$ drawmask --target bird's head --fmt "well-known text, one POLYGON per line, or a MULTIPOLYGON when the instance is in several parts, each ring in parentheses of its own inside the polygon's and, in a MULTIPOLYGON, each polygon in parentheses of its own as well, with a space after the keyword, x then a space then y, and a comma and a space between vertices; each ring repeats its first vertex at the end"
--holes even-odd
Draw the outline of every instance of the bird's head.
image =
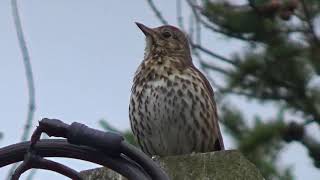
POLYGON ((136 23, 137 25, 145 35, 146 36, 146 40, 145 59, 149 57, 151 55, 160 54, 170 56, 172 57, 177 56, 183 57, 187 61, 191 60, 190 50, 188 40, 186 34, 174 26, 166 25, 155 28, 150 28, 140 23, 136 23))

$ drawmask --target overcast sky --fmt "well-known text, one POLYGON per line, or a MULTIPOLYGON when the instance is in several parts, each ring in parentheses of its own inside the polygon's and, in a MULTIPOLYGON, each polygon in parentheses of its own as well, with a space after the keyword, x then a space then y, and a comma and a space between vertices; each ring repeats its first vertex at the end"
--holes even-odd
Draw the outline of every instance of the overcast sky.
MULTIPOLYGON (((44 117, 58 118, 68 123, 75 121, 83 123, 95 128, 100 128, 97 121, 103 117, 116 127, 123 130, 129 128, 128 113, 128 105, 133 75, 143 57, 144 41, 143 35, 135 25, 135 21, 141 22, 151 27, 161 25, 144 0, 137 1, 101 0, 27 0, 18 2, 27 43, 30 53, 36 88, 36 107, 35 120, 33 124, 34 128, 37 121, 44 117)), ((26 116, 28 96, 23 64, 17 41, 16 35, 11 14, 10 0, 0 0, 0 109, 1 121, 0 132, 4 132, 4 138, 0 140, 0 147, 19 142, 26 116)), ((281 152, 281 164, 292 164, 296 175, 300 179, 315 179, 320 176, 320 172, 314 168, 304 148, 297 144, 293 143, 281 152)), ((259 108, 256 103, 249 103, 239 96, 232 100, 242 107, 246 107, 246 116, 250 118, 255 114, 265 114, 265 118, 274 117, 275 113, 269 104, 259 108)), ((228 41, 217 35, 204 42, 216 52, 222 54, 230 54, 242 45, 228 41)), ((173 0, 157 1, 165 16, 171 24, 176 25, 175 10, 175 4, 173 0)), ((62 176, 50 172, 38 171, 35 179, 63 179, 62 176)), ((62 161, 79 170, 94 167, 86 162, 76 161, 62 161)), ((0 179, 4 178, 8 168, 1 168, 0 173, 0 179)), ((232 148, 232 142, 226 138, 226 148, 232 148)))

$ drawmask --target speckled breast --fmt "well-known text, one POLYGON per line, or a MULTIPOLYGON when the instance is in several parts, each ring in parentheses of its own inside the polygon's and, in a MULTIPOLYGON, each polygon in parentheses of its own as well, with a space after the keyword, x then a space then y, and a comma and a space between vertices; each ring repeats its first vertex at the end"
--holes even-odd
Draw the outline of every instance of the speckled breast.
POLYGON ((158 69, 149 70, 144 72, 144 77, 136 77, 135 85, 133 86, 129 109, 130 119, 132 129, 143 151, 151 155, 165 155, 184 154, 194 152, 199 152, 206 151, 213 148, 215 138, 213 134, 214 128, 212 120, 214 117, 214 111, 212 105, 209 100, 210 98, 199 78, 196 76, 196 72, 191 69, 186 69, 181 71, 171 72, 162 72, 170 69, 162 67, 158 69))

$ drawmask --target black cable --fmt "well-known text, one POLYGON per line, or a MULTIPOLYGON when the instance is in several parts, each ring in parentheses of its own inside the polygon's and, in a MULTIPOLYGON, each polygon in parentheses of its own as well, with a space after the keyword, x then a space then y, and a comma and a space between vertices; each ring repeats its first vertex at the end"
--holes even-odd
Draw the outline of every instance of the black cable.
POLYGON ((169 179, 165 172, 161 168, 160 166, 141 151, 135 147, 125 142, 123 138, 120 134, 110 132, 106 132, 94 129, 80 123, 74 122, 70 125, 66 124, 60 120, 54 119, 49 119, 45 118, 39 122, 39 126, 35 132, 32 139, 39 139, 42 132, 46 133, 50 136, 55 136, 67 138, 68 142, 73 144, 80 145, 89 146, 111 155, 119 155, 122 153, 132 160, 144 169, 145 172, 150 175, 151 178, 157 180, 167 180, 169 179))
MULTIPOLYGON (((122 156, 110 156, 100 151, 90 147, 73 145, 69 143, 65 140, 59 139, 47 139, 45 140, 40 140, 36 143, 34 147, 37 151, 37 155, 44 157, 61 157, 77 159, 87 161, 107 167, 113 170, 127 178, 131 180, 149 180, 150 178, 143 172, 139 166, 131 161, 122 156)), ((0 168, 13 163, 19 162, 24 160, 24 156, 30 146, 30 142, 28 141, 7 146, 0 149, 0 168)))
MULTIPOLYGON (((142 180, 146 179, 163 180, 169 180, 168 175, 162 170, 160 166, 141 151, 135 147, 125 142, 123 137, 119 134, 109 132, 105 132, 91 128, 83 124, 75 122, 69 125, 60 120, 44 118, 39 123, 39 125, 31 137, 31 143, 27 142, 9 146, 5 148, 0 149, 0 166, 1 168, 1 163, 9 161, 9 164, 22 160, 25 153, 31 153, 31 152, 44 157, 66 157, 84 160, 110 167, 112 169, 130 179, 137 179, 142 180), (42 132, 48 134, 49 136, 62 137, 68 140, 40 140, 42 132), (17 152, 20 147, 20 151, 22 146, 23 151, 16 154, 17 159, 13 160, 14 158, 1 159, 4 155, 1 154, 10 154, 13 150, 17 152), (88 154, 83 155, 84 151, 88 154), (27 152, 28 145, 29 148, 27 152)), ((64 168, 65 172, 69 171, 65 168, 64 168)))
POLYGON ((145 154, 133 146, 123 141, 121 144, 121 152, 129 157, 134 161, 138 163, 141 167, 145 169, 146 172, 150 175, 153 180, 169 180, 169 179, 168 175, 164 172, 158 164, 151 159, 145 154))
POLYGON ((82 178, 78 172, 64 165, 54 161, 42 158, 41 156, 36 155, 32 153, 28 153, 30 154, 26 154, 26 156, 24 160, 15 170, 11 177, 11 180, 19 180, 20 176, 25 172, 31 169, 40 169, 53 171, 70 178, 70 179, 75 180, 82 180, 82 178))

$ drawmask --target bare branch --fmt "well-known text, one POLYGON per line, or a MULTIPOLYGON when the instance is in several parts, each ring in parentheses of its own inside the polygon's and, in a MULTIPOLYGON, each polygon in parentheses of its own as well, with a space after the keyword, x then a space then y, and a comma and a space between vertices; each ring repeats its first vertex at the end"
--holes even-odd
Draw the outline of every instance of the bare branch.
POLYGON ((242 96, 250 98, 265 100, 276 101, 274 100, 279 100, 279 99, 284 101, 288 101, 290 98, 291 97, 277 95, 265 94, 262 96, 263 95, 258 95, 251 92, 247 92, 239 90, 232 89, 228 87, 229 88, 221 89, 221 93, 226 94, 228 93, 231 94, 242 96))
POLYGON ((193 53, 197 58, 200 64, 200 67, 204 72, 212 85, 220 91, 221 88, 222 90, 222 86, 215 82, 213 78, 211 78, 211 77, 208 70, 213 71, 215 71, 221 73, 225 75, 228 75, 228 72, 227 72, 223 69, 219 67, 206 63, 201 56, 197 50, 194 50, 193 53))
MULTIPOLYGON (((194 24, 194 19, 195 19, 193 15, 190 15, 189 20, 189 26, 188 33, 190 41, 190 42, 193 42, 194 36, 194 26, 193 28, 194 24)), ((192 47, 192 43, 191 44, 192 47)))
POLYGON ((179 27, 184 30, 184 26, 182 14, 182 4, 181 0, 176 0, 176 6, 177 18, 177 22, 179 27))
POLYGON ((205 62, 201 56, 201 55, 197 49, 193 47, 194 43, 193 44, 194 27, 195 19, 194 15, 192 15, 190 16, 189 31, 189 39, 192 49, 192 53, 198 60, 201 68, 211 84, 218 89, 219 89, 222 87, 216 83, 210 75, 209 71, 208 71, 209 69, 213 71, 219 72, 223 74, 225 74, 225 71, 222 69, 213 65, 210 65, 205 62))
POLYGON ((230 37, 245 41, 247 42, 248 41, 252 42, 253 40, 254 39, 247 38, 240 35, 231 33, 226 31, 224 31, 213 26, 201 18, 198 12, 197 13, 196 5, 195 5, 190 1, 192 0, 187 0, 188 3, 193 13, 196 17, 199 22, 206 28, 217 33, 230 37))
POLYGON ((197 49, 213 57, 223 61, 229 64, 236 66, 237 64, 236 62, 227 58, 222 56, 223 55, 219 55, 205 48, 200 45, 196 44, 193 44, 193 42, 191 42, 193 48, 197 49))
POLYGON ((230 73, 226 70, 217 66, 216 66, 212 64, 210 64, 204 61, 205 60, 200 60, 200 65, 201 63, 202 68, 207 69, 209 69, 220 73, 224 75, 230 75, 230 73))
POLYGON ((162 15, 160 11, 158 10, 153 1, 154 0, 147 0, 148 5, 149 5, 157 17, 161 22, 163 24, 168 24, 168 23, 162 15))
MULTIPOLYGON (((14 21, 18 40, 23 59, 25 69, 25 73, 27 81, 29 99, 27 116, 25 124, 23 133, 21 139, 23 141, 27 140, 29 136, 31 128, 35 110, 35 91, 33 75, 32 69, 30 61, 30 58, 27 46, 25 40, 21 23, 21 21, 17 5, 17 1, 16 0, 12 0, 11 2, 12 14, 14 21)), ((16 166, 12 166, 11 170, 9 171, 8 178, 10 177, 12 173, 16 166)))
POLYGON ((28 139, 33 118, 35 109, 35 91, 33 75, 30 59, 30 58, 27 46, 25 40, 22 27, 16 0, 12 0, 12 12, 16 29, 18 39, 20 48, 23 58, 24 65, 25 69, 25 73, 27 81, 29 97, 28 113, 25 127, 21 140, 24 140, 23 141, 28 139))

